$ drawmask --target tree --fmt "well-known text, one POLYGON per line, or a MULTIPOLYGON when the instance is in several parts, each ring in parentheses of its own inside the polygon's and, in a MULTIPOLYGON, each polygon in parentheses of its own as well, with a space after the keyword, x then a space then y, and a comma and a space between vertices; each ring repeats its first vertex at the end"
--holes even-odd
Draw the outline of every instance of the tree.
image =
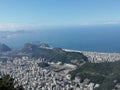
POLYGON ((13 87, 15 86, 14 80, 11 76, 10 78, 10 75, 3 75, 0 79, 0 90, 25 90, 22 85, 19 86, 18 84, 17 87, 13 87))

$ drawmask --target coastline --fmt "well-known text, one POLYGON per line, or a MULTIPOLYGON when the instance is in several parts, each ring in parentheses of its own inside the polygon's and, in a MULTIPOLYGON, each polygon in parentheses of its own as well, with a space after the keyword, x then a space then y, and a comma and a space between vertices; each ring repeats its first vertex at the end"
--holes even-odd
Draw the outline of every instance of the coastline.
POLYGON ((76 52, 83 53, 83 55, 85 55, 88 59, 89 62, 94 63, 98 63, 107 62, 111 62, 120 61, 120 53, 110 53, 96 52, 82 51, 77 50, 63 49, 64 51, 71 52, 76 52))
POLYGON ((103 52, 91 51, 83 51, 77 50, 67 49, 63 49, 64 51, 73 52, 77 52, 84 53, 82 52, 86 53, 85 52, 91 53, 95 53, 106 54, 120 54, 120 53, 114 52, 103 52))

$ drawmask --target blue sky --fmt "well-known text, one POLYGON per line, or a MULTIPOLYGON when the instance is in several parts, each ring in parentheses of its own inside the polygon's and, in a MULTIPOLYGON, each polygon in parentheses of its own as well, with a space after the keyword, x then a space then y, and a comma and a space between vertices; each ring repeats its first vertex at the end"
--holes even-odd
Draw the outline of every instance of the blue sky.
POLYGON ((81 25, 100 24, 116 24, 120 22, 120 0, 0 0, 0 30, 11 29, 23 29, 38 28, 46 26, 50 27, 63 26, 76 26, 81 25))

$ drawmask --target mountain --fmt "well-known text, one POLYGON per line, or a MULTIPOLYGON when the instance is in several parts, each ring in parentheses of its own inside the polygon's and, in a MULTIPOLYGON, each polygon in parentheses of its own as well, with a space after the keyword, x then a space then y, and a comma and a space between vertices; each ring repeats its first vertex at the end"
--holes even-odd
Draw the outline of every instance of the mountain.
MULTIPOLYGON (((72 63, 74 62, 72 61, 77 61, 73 63, 75 63, 77 62, 80 63, 86 61, 87 61, 87 57, 82 54, 83 53, 73 52, 67 52, 63 50, 60 48, 51 48, 53 49, 49 48, 44 48, 39 46, 41 45, 37 45, 28 43, 27 44, 26 43, 21 51, 24 53, 32 53, 32 57, 37 58, 41 58, 39 57, 44 58, 49 61, 56 62, 60 61, 64 63, 72 63)), ((49 45, 45 44, 46 45, 48 46, 49 45)))
POLYGON ((11 48, 5 44, 0 44, 0 52, 4 52, 11 51, 11 48))

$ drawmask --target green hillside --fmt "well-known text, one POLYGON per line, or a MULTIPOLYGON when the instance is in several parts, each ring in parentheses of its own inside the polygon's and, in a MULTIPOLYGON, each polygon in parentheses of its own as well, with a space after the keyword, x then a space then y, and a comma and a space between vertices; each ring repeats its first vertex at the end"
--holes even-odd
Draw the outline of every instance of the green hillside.
POLYGON ((71 72, 70 72, 72 76, 73 79, 75 76, 79 76, 84 80, 86 78, 90 79, 92 81, 90 82, 99 83, 100 85, 100 86, 98 90, 112 90, 118 82, 119 84, 120 82, 120 61, 118 62, 112 62, 106 63, 108 62, 102 63, 87 63, 82 66, 77 68, 77 69, 71 72), (116 80, 117 80, 117 82, 113 82, 116 80))
POLYGON ((22 52, 27 53, 32 53, 32 57, 37 58, 41 57, 47 59, 45 60, 56 62, 60 61, 64 63, 69 63, 74 60, 76 60, 80 63, 84 61, 87 61, 87 57, 82 54, 83 53, 73 52, 67 52, 63 50, 60 48, 55 48, 51 49, 41 48, 38 46, 34 44, 25 44, 24 49, 23 47, 22 52))

